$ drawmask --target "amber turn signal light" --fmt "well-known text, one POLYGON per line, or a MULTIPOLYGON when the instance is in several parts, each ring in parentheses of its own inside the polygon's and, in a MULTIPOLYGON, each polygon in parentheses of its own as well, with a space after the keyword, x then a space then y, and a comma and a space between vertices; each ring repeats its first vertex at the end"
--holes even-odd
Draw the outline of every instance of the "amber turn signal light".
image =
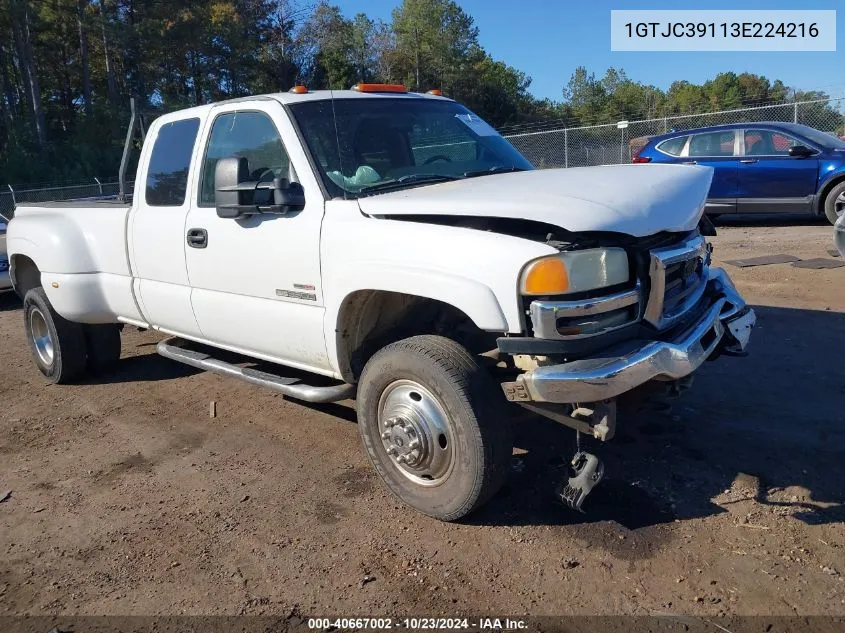
POLYGON ((538 260, 530 264, 523 273, 522 290, 524 294, 533 295, 549 295, 565 293, 569 287, 569 276, 563 261, 557 257, 551 257, 538 260))

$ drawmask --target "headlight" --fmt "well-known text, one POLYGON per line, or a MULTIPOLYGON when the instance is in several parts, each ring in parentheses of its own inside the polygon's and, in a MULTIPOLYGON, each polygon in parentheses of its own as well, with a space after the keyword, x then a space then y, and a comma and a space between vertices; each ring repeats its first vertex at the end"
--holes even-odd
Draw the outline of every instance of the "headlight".
POLYGON ((603 288, 627 282, 629 278, 629 269, 627 253, 623 248, 607 248, 565 252, 531 262, 523 269, 520 285, 521 293, 525 295, 547 295, 570 294, 603 288))

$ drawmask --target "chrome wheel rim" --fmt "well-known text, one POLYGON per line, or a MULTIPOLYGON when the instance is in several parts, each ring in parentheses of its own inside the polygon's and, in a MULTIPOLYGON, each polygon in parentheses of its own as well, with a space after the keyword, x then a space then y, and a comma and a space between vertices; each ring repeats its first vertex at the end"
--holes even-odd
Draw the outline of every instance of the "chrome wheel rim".
POLYGON ((438 486, 449 476, 455 462, 454 431, 444 408, 437 398, 427 389, 415 381, 402 379, 391 383, 382 393, 378 407, 379 432, 384 449, 396 469, 413 482, 423 486, 438 486))
POLYGON ((845 192, 840 193, 834 202, 834 212, 837 218, 842 217, 843 213, 845 213, 845 192))
POLYGON ((50 367, 53 364, 55 353, 54 345, 46 319, 40 309, 33 307, 30 312, 29 323, 30 332, 35 348, 36 353, 43 364, 50 367))

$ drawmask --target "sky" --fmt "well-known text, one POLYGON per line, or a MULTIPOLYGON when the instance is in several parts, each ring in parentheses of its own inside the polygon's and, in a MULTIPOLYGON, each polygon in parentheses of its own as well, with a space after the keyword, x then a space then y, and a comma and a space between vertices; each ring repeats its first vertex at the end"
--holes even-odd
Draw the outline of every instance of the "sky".
MULTIPOLYGON (((721 72, 750 72, 783 80, 786 85, 803 90, 823 89, 833 96, 845 96, 845 2, 838 0, 702 0, 679 2, 675 0, 456 0, 463 10, 473 17, 479 30, 479 42, 493 57, 519 69, 532 77, 531 92, 535 97, 562 100, 561 91, 577 66, 582 65, 600 77, 609 66, 625 69, 629 78, 664 89, 677 79, 699 84, 721 72), (612 9, 841 9, 837 14, 837 52, 673 52, 610 52, 610 13, 612 9)), ((339 6, 348 17, 363 11, 373 18, 388 19, 400 0, 329 0, 339 6)))

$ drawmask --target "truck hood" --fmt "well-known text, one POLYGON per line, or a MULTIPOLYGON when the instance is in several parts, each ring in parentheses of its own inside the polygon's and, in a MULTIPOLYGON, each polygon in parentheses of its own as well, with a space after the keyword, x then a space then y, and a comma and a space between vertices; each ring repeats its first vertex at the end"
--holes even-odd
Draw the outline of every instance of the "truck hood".
POLYGON ((638 237, 652 235, 661 231, 684 232, 695 228, 703 212, 713 173, 711 167, 678 165, 616 165, 610 166, 539 170, 491 175, 419 187, 359 198, 360 209, 368 215, 380 217, 415 216, 446 216, 521 219, 542 222, 573 232, 600 231, 616 232, 638 237))

